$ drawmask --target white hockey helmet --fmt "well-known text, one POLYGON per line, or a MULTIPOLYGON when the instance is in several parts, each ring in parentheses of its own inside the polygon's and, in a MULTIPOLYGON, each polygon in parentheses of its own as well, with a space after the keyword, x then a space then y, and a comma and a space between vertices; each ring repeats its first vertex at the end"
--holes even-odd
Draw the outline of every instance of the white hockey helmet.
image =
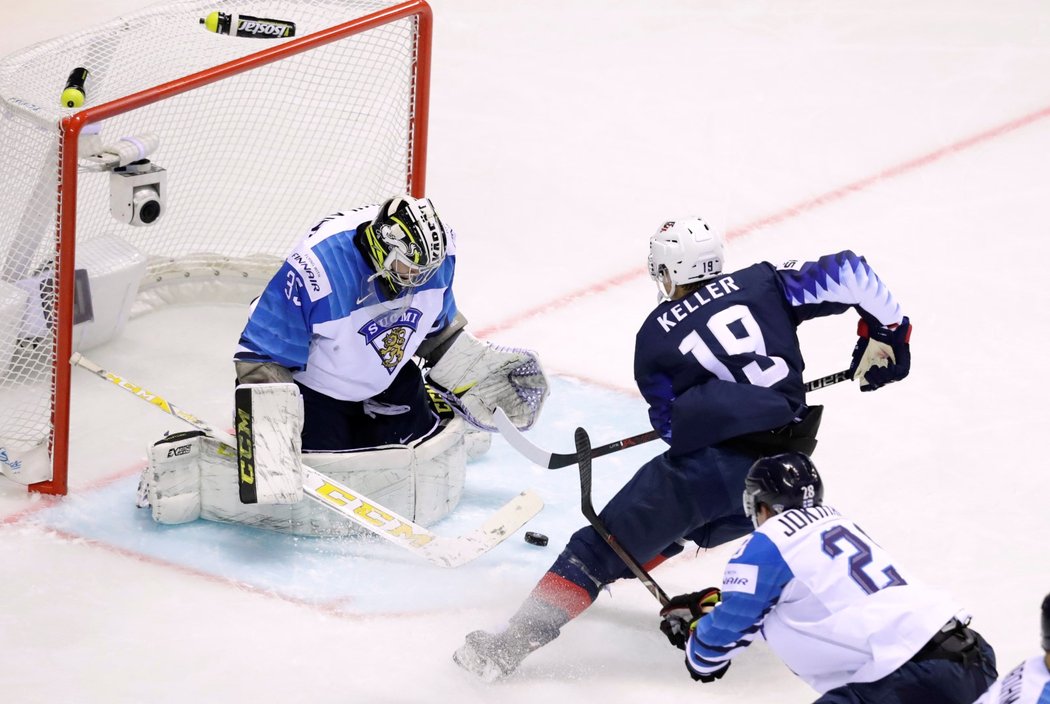
POLYGON ((440 267, 446 257, 448 237, 446 230, 429 199, 401 195, 390 199, 382 204, 374 220, 365 230, 365 241, 371 262, 375 271, 386 278, 395 288, 416 287, 425 283, 440 267))
POLYGON ((700 217, 690 217, 685 219, 666 221, 651 238, 648 262, 649 274, 657 284, 663 298, 670 298, 677 286, 698 282, 718 275, 723 271, 725 245, 722 235, 713 229, 700 217))

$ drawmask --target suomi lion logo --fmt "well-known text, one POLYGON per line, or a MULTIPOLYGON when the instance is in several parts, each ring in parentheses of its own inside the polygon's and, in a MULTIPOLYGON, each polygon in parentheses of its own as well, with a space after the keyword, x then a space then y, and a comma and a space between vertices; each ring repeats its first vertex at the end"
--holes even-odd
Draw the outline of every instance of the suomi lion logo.
POLYGON ((392 375, 397 369, 405 357, 405 353, 412 336, 417 330, 422 311, 415 308, 408 308, 394 315, 383 315, 375 318, 359 329, 359 334, 365 337, 366 342, 375 350, 384 368, 392 375))
POLYGON ((404 356, 405 347, 408 335, 404 328, 398 327, 389 330, 386 335, 382 337, 382 347, 378 349, 382 363, 388 370, 394 369, 404 356))

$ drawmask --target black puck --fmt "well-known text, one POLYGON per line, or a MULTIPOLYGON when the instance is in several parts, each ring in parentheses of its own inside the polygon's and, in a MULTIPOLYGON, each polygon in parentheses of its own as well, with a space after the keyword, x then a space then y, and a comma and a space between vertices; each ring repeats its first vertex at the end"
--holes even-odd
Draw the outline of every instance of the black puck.
POLYGON ((525 541, 530 544, 540 546, 544 546, 548 545, 549 540, 547 536, 541 533, 529 531, 525 533, 524 538, 525 541))

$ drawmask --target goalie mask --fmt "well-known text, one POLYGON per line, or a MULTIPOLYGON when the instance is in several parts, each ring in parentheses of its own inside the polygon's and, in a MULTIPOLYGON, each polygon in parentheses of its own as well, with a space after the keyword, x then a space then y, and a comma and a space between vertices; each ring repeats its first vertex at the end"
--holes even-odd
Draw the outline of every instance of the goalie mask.
POLYGON ((758 504, 765 504, 776 514, 795 508, 809 508, 822 505, 823 499, 823 486, 821 477, 809 456, 800 452, 788 452, 768 457, 759 458, 751 467, 746 477, 743 498, 744 512, 758 528, 757 513, 758 504))
POLYGON ((382 204, 376 217, 364 230, 364 244, 371 264, 378 277, 383 277, 395 292, 405 288, 413 288, 425 284, 440 267, 446 257, 447 233, 428 198, 417 199, 407 196, 396 196, 382 204))
POLYGON ((650 276, 657 284, 663 299, 670 299, 677 287, 714 277, 722 273, 724 260, 724 242, 721 234, 712 229, 705 221, 696 216, 680 220, 665 222, 657 233, 651 237, 648 267, 650 276))

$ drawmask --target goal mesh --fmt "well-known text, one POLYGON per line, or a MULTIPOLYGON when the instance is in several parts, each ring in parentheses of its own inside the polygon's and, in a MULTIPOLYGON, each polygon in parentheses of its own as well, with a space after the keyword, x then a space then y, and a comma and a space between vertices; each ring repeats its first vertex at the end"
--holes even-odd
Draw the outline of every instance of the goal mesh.
POLYGON ((68 405, 68 354, 93 343, 87 327, 106 318, 114 298, 101 295, 107 275, 144 267, 130 315, 184 295, 236 298, 239 290, 259 292, 299 235, 324 214, 379 201, 406 189, 422 196, 429 41, 429 9, 422 0, 401 3, 358 0, 208 1, 164 2, 82 32, 43 42, 0 61, 0 249, 0 472, 49 493, 64 493, 68 405), (90 148, 150 133, 160 144, 147 158, 165 171, 161 215, 153 224, 136 226, 119 221, 110 212, 110 174, 87 156, 90 148), (228 36, 210 32, 198 21, 214 11, 293 21, 296 36, 280 40, 228 36), (59 98, 72 69, 89 69, 82 107, 65 108, 59 98), (95 304, 86 323, 82 307, 89 299, 95 304), (48 475, 40 481, 41 464, 48 464, 48 475))

